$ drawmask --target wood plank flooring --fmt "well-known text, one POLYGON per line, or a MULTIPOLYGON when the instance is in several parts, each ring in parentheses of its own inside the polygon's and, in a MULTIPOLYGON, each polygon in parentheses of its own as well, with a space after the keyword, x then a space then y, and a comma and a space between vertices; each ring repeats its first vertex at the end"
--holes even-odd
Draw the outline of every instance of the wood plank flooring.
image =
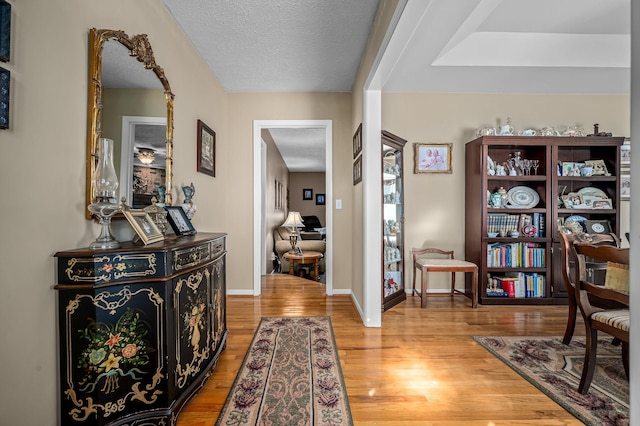
MULTIPOLYGON (((462 296, 450 297, 429 297, 427 309, 420 309, 420 297, 412 297, 383 314, 383 328, 365 328, 349 296, 341 295, 325 297, 323 284, 287 275, 266 275, 262 281, 262 296, 227 296, 228 341, 213 374, 204 387, 183 409, 178 418, 177 426, 201 426, 214 424, 262 316, 300 316, 327 315, 331 317, 355 425, 546 425, 578 425, 582 423, 473 341, 471 335, 562 335, 566 322, 566 306, 482 306, 471 310, 470 300, 462 296)), ((576 334, 584 335, 584 327, 579 323, 576 334)))

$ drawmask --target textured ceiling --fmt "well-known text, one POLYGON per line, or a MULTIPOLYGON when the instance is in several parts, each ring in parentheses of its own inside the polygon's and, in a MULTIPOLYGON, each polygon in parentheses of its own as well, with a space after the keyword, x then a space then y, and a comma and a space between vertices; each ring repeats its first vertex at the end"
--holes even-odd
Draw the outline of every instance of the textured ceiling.
POLYGON ((350 92, 378 5, 378 0, 236 0, 232 1, 192 0, 162 0, 167 8, 226 90, 230 92, 350 92))
MULTIPOLYGON (((398 47, 392 69, 382 85, 382 91, 415 92, 494 93, 578 93, 627 94, 630 90, 630 0, 407 0, 395 33, 410 33, 398 47)), ((165 5, 226 90, 230 92, 350 92, 380 0, 162 0, 165 5)), ((297 129, 283 129, 273 139, 302 140, 297 129)), ((301 143, 307 155, 320 150, 301 143)))

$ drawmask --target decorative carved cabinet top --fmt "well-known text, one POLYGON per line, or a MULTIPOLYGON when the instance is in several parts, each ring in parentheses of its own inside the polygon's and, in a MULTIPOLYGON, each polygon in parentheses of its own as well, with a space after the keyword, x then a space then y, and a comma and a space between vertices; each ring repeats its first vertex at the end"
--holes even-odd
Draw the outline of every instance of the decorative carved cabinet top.
POLYGON ((94 250, 83 248, 59 252, 54 255, 58 258, 58 285, 98 285, 144 278, 156 278, 167 277, 190 267, 195 267, 212 259, 224 252, 225 248, 225 234, 207 233, 199 233, 193 236, 182 237, 173 241, 165 241, 144 246, 140 246, 130 242, 125 242, 121 248, 106 250, 94 250))

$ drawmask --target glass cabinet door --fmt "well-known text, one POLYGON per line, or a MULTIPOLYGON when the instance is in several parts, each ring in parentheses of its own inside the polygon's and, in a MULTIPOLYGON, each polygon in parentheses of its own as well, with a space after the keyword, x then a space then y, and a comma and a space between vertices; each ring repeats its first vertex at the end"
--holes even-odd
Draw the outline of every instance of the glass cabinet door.
POLYGON ((383 263, 382 310, 385 311, 406 299, 404 272, 404 251, 403 174, 402 152, 406 141, 383 130, 382 135, 382 185, 383 209, 382 213, 383 221, 383 263))

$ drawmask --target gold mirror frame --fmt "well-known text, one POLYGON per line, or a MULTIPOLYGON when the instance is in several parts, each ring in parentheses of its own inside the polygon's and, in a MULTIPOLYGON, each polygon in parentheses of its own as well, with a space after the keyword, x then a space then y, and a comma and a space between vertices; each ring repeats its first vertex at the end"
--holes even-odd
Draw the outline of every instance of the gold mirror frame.
POLYGON ((112 39, 119 42, 129 50, 130 54, 143 64, 144 68, 152 70, 160 81, 164 89, 167 111, 166 140, 166 160, 165 183, 166 188, 165 203, 171 205, 173 134, 173 104, 174 96, 162 68, 155 61, 152 49, 146 34, 140 34, 130 37, 121 30, 98 29, 92 28, 89 33, 89 77, 87 123, 86 195, 85 214, 87 219, 92 219, 92 214, 88 209, 88 205, 93 202, 94 196, 93 178, 98 158, 98 141, 102 133, 102 51, 105 42, 112 39))

